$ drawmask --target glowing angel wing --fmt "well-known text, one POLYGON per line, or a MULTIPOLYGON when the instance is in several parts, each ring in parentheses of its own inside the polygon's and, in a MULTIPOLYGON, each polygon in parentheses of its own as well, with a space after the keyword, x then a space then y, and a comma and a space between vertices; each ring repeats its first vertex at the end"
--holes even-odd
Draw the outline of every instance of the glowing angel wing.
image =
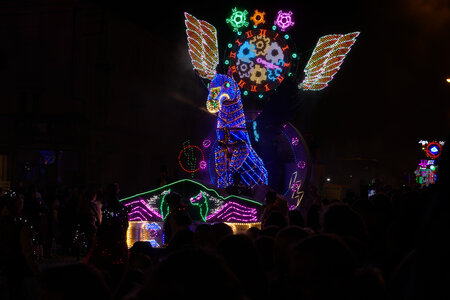
POLYGON ((201 77, 207 79, 212 80, 216 73, 216 68, 219 62, 218 48, 217 43, 217 32, 214 26, 205 21, 199 20, 185 11, 185 18, 186 30, 191 61, 194 68, 201 77))
POLYGON ((304 70, 306 76, 305 77, 302 83, 300 83, 299 88, 305 90, 319 90, 324 89, 333 78, 333 77, 338 71, 345 57, 349 52, 351 47, 355 42, 359 32, 355 32, 342 35, 343 34, 327 35, 320 38, 304 70))

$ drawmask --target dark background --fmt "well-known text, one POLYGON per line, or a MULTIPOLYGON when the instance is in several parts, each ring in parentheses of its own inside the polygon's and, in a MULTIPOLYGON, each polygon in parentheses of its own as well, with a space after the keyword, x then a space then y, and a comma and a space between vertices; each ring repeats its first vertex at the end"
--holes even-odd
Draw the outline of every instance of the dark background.
MULTIPOLYGON (((172 177, 177 178, 187 176, 178 166, 177 157, 185 140, 198 145, 214 125, 214 117, 205 112, 204 107, 207 91, 192 70, 187 49, 183 11, 187 12, 217 27, 221 57, 233 34, 225 21, 235 6, 247 9, 251 15, 254 9, 264 10, 273 17, 278 10, 293 10, 296 25, 289 32, 296 45, 302 64, 306 64, 319 37, 327 34, 360 31, 360 35, 337 75, 326 90, 298 95, 302 105, 291 121, 303 134, 311 152, 316 174, 329 177, 333 183, 361 185, 375 178, 394 186, 414 182, 413 173, 422 155, 418 140, 444 140, 449 131, 450 117, 449 96, 450 84, 445 81, 450 76, 449 57, 450 1, 401 0, 395 1, 322 1, 274 2, 228 1, 184 3, 129 1, 0 1, 0 135, 1 181, 13 185, 21 180, 55 184, 56 180, 69 185, 90 184, 103 185, 117 180, 125 196, 155 186, 161 164, 166 164, 172 177), (39 150, 54 150, 57 157, 55 164, 43 166, 39 161, 39 150)), ((302 65, 299 69, 299 80, 302 74, 302 65)))

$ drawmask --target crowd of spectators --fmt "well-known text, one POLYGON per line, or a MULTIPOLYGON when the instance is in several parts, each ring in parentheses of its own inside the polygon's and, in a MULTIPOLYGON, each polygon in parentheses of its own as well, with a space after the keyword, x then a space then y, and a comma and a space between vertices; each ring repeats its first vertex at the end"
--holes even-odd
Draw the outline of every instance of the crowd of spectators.
MULTIPOLYGON (((129 250, 126 243, 127 211, 118 200, 119 184, 110 184, 104 189, 68 189, 43 192, 33 186, 26 190, 4 193, 0 202, 0 288, 5 299, 281 299, 448 299, 446 283, 449 278, 449 250, 445 239, 450 224, 448 169, 443 166, 438 183, 427 188, 413 189, 405 187, 387 190, 368 198, 349 195, 342 200, 320 198, 311 188, 307 191, 300 207, 290 211, 283 199, 272 192, 267 192, 261 219, 261 228, 252 227, 245 232, 236 233, 225 223, 201 224, 192 229, 190 216, 179 204, 181 195, 173 193, 168 200, 172 205, 164 226, 168 240, 166 248, 153 248, 149 242, 137 241, 129 250), (66 255, 76 257, 78 261, 44 268, 40 262, 53 255, 66 255), (36 279, 36 292, 32 296, 26 287, 28 278, 36 279)), ((444 157, 440 164, 449 164, 444 157)))

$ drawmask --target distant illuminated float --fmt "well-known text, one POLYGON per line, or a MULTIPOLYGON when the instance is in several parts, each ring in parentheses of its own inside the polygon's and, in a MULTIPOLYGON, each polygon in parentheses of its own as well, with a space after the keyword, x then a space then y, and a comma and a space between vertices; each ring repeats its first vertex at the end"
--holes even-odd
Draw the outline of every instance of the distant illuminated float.
POLYGON ((422 158, 415 171, 416 178, 416 182, 422 186, 428 186, 435 183, 437 179, 437 174, 439 167, 439 160, 442 150, 442 146, 446 143, 443 141, 435 141, 429 142, 425 140, 420 140, 419 143, 422 147, 422 149, 426 155, 426 159, 423 159, 422 158))

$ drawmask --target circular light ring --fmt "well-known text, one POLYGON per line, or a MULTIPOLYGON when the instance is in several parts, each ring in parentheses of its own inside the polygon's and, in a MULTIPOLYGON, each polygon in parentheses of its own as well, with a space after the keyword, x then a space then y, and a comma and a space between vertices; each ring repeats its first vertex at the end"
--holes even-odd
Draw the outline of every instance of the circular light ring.
POLYGON ((439 157, 441 153, 441 149, 442 149, 440 144, 436 142, 432 142, 428 144, 425 151, 426 151, 427 156, 428 156, 435 159, 439 157))
POLYGON ((190 145, 185 147, 180 151, 178 158, 179 164, 182 169, 186 172, 190 173, 194 173, 200 170, 201 166, 194 170, 187 170, 183 165, 181 161, 181 156, 184 151, 190 148, 194 148, 199 150, 201 154, 202 158, 201 161, 204 161, 204 155, 202 149, 199 147, 194 145, 190 145))
POLYGON ((288 77, 292 74, 291 70, 295 69, 296 61, 292 54, 293 46, 289 45, 282 33, 268 29, 256 28, 245 32, 238 36, 226 57, 229 62, 228 74, 230 74, 242 90, 260 94, 274 90, 288 77))
POLYGON ((205 139, 202 144, 204 148, 207 148, 211 146, 211 140, 209 139, 205 139))

